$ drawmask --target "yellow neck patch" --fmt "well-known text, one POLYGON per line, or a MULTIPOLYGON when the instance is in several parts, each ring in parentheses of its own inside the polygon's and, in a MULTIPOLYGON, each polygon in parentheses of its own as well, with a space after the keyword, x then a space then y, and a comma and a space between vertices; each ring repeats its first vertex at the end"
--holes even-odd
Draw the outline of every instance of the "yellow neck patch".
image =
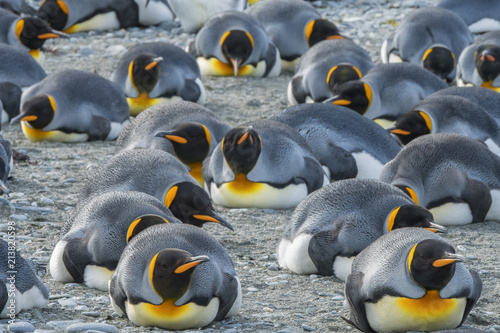
POLYGON ((389 232, 393 230, 395 219, 401 207, 397 207, 391 212, 388 219, 388 223, 387 227, 389 232))
POLYGON ((156 98, 149 98, 148 93, 141 93, 138 97, 134 98, 127 98, 127 102, 129 106, 129 111, 131 116, 136 116, 141 112, 150 107, 158 104, 162 102, 162 99, 156 98))
POLYGON ((364 85, 366 96, 369 102, 367 108, 367 110, 370 106, 373 98, 373 93, 371 87, 366 83, 362 84, 364 85))
POLYGON ((482 87, 496 91, 496 92, 500 92, 500 87, 497 87, 493 86, 493 85, 492 81, 485 81, 481 84, 481 88, 482 87))
POLYGON ((176 300, 169 300, 165 300, 161 305, 147 304, 147 309, 153 316, 161 318, 164 320, 168 318, 176 318, 184 316, 188 312, 190 311, 190 305, 188 304, 181 306, 176 306, 175 303, 176 300))
POLYGON ((452 313, 456 310, 458 303, 456 299, 443 299, 439 296, 439 292, 435 290, 427 291, 424 297, 419 299, 401 298, 397 299, 397 304, 399 305, 401 312, 406 313, 411 316, 421 319, 435 318, 444 317, 452 313))
POLYGON ((410 251, 409 255, 408 256, 408 270, 411 274, 411 262, 412 262, 415 250, 418 244, 418 242, 410 251))
MULTIPOLYGON (((327 80, 326 78, 327 85, 330 80, 330 78, 333 73, 338 67, 339 66, 335 66, 331 68, 327 75, 327 80)), ((360 79, 362 76, 359 70, 355 66, 351 66, 355 71, 358 75, 360 79)))
POLYGON ((202 125, 204 129, 209 148, 210 150, 211 142, 211 135, 208 129, 205 125, 202 125))
POLYGON ((129 77, 131 84, 136 91, 138 91, 138 90, 134 83, 133 78, 133 70, 134 62, 132 61, 131 60, 128 70, 129 77))
POLYGON ((406 187, 406 189, 410 195, 411 199, 418 205, 418 198, 414 190, 409 187, 406 187))
POLYGON ((57 3, 61 10, 67 15, 69 15, 69 11, 67 5, 63 1, 59 0, 57 0, 57 3))
POLYGON ((419 111, 419 113, 425 121, 426 125, 430 132, 432 132, 432 121, 429 115, 422 111, 419 111))
POLYGON ((240 195, 249 194, 254 194, 262 189, 264 185, 260 183, 253 182, 247 179, 245 174, 240 174, 235 176, 235 180, 227 184, 228 189, 232 192, 240 195))
POLYGON ((16 22, 15 31, 16 35, 19 40, 20 38, 20 36, 24 28, 24 21, 23 19, 19 19, 17 23, 16 22))
POLYGON ((171 205, 173 201, 176 196, 178 188, 178 186, 173 186, 172 188, 168 190, 167 194, 166 194, 164 203, 167 208, 171 205))
POLYGON ((308 45, 310 46, 309 40, 315 23, 316 21, 314 20, 312 20, 308 22, 305 29, 305 35, 308 45))
POLYGON ((203 187, 204 185, 204 179, 202 173, 202 162, 197 162, 187 165, 191 168, 190 172, 189 172, 192 177, 195 178, 198 183, 203 187))

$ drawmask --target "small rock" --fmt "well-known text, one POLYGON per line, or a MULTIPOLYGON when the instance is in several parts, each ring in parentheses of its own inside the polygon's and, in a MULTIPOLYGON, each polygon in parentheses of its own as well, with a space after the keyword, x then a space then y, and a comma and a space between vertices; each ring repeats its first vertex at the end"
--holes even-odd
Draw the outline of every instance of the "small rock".
POLYGON ((332 298, 332 300, 337 301, 343 301, 345 298, 343 296, 339 295, 334 295, 332 298))
POLYGON ((65 184, 76 183, 79 181, 75 178, 68 178, 64 180, 60 183, 65 184))
POLYGON ((8 330, 11 332, 20 332, 18 333, 27 332, 33 332, 35 331, 35 327, 31 324, 27 322, 15 322, 13 323, 8 325, 8 330))
POLYGON ((250 287, 246 289, 250 292, 254 292, 258 291, 258 289, 254 287, 250 287))
POLYGON ((316 331, 316 329, 310 326, 303 324, 302 327, 303 330, 306 331, 311 332, 316 331))
POLYGON ((77 306, 77 302, 76 300, 72 298, 67 298, 69 299, 59 299, 58 302, 62 307, 66 307, 73 308, 77 306))
POLYGON ((83 315, 91 317, 99 317, 99 313, 98 312, 90 311, 84 311, 86 312, 82 312, 82 316, 83 315))
POLYGON ((118 333, 119 331, 116 327, 108 324, 100 323, 76 323, 71 325, 70 325, 66 328, 66 332, 70 333, 85 332, 91 330, 109 333, 118 333))
POLYGON ((29 218, 26 215, 22 214, 13 214, 9 216, 9 218, 14 220, 21 221, 25 221, 29 218))
POLYGON ((57 331, 63 331, 69 326, 76 323, 81 323, 77 320, 64 320, 60 321, 53 321, 47 322, 47 326, 51 328, 53 328, 57 331))
POLYGON ((116 56, 120 55, 123 53, 125 53, 127 49, 122 45, 112 45, 106 48, 106 53, 107 55, 116 56))
POLYGON ((55 202, 51 199, 46 197, 42 197, 40 200, 40 204, 45 205, 53 205, 54 203, 55 202))

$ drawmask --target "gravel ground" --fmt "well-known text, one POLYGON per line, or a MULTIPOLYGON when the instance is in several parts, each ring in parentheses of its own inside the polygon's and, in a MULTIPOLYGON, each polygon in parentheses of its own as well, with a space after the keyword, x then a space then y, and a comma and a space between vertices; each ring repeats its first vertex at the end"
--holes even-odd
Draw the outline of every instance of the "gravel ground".
MULTIPOLYGON (((216 237, 227 249, 233 260, 242 284, 243 304, 238 316, 206 326, 202 331, 255 332, 352 331, 340 317, 348 317, 348 312, 343 306, 344 297, 343 284, 336 278, 312 275, 298 276, 278 267, 275 248, 292 210, 228 209, 216 207, 235 227, 235 232, 210 224, 204 228, 216 237)), ((14 148, 28 154, 30 161, 16 164, 7 184, 12 192, 8 200, 16 206, 15 210, 1 204, 0 236, 6 237, 7 221, 16 221, 18 250, 25 256, 47 265, 54 246, 58 240, 59 230, 77 204, 80 191, 89 175, 113 154, 115 142, 98 142, 71 144, 53 143, 30 143, 23 135, 18 126, 5 126, 1 134, 11 141, 14 148)), ((23 312, 17 316, 23 323, 17 324, 20 330, 23 326, 43 332, 99 330, 109 332, 154 332, 160 329, 137 327, 114 313, 107 294, 78 284, 63 284, 55 282, 48 273, 42 278, 50 289, 51 297, 47 308, 23 312)), ((110 32, 75 33, 69 40, 51 40, 45 44, 49 51, 44 67, 50 73, 66 68, 74 68, 96 72, 108 78, 126 48, 139 42, 154 41, 168 41, 182 47, 194 36, 184 33, 177 27, 166 29, 156 27, 144 29, 135 28, 110 32)), ((479 272, 484 284, 482 296, 464 324, 500 333, 500 279, 499 223, 488 222, 468 226, 450 227, 446 236, 467 259, 467 265, 479 272)), ((209 94, 206 106, 232 125, 267 117, 287 107, 286 88, 292 74, 283 74, 276 78, 202 78, 209 94)), ((360 1, 340 0, 314 3, 324 15, 336 23, 342 33, 354 39, 369 51, 375 62, 380 62, 379 49, 384 38, 395 29, 393 22, 398 22, 415 7, 432 5, 432 1, 360 1)), ((7 331, 7 320, 0 320, 0 331, 7 331)))

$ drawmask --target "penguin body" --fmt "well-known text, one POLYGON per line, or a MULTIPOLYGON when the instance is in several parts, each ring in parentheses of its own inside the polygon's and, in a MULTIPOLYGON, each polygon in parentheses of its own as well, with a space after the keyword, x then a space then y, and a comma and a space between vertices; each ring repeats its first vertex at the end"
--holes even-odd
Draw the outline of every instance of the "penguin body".
POLYGON ((26 137, 32 141, 40 141, 45 140, 49 141, 78 142, 90 140, 114 140, 128 122, 129 117, 128 106, 123 92, 113 83, 93 73, 75 70, 62 70, 49 76, 42 81, 24 91, 21 100, 21 114, 10 122, 21 121, 21 127, 26 137))
POLYGON ((482 288, 482 283, 477 272, 467 269, 461 256, 457 255, 453 247, 445 240, 431 232, 420 228, 403 228, 384 235, 370 245, 354 259, 351 273, 346 280, 345 293, 350 312, 350 322, 360 330, 366 332, 436 331, 456 328, 462 324, 479 298, 482 288))
POLYGON ((203 186, 204 181, 201 172, 202 162, 211 155, 214 149, 231 127, 219 119, 216 114, 201 105, 185 101, 177 101, 152 107, 138 115, 122 132, 116 142, 117 151, 138 148, 160 149, 176 156, 189 167, 191 175, 203 186), (198 142, 197 138, 186 133, 182 133, 180 129, 190 124, 204 127, 205 138, 200 139, 204 142, 198 142), (161 131, 171 131, 169 137, 155 135, 161 131), (192 154, 193 151, 203 150, 199 157, 192 154), (182 146, 186 146, 189 151, 182 150, 182 146), (190 147, 191 143, 195 146, 190 147))
POLYGON ((411 62, 427 69, 448 82, 452 82, 456 75, 456 61, 465 47, 472 43, 474 39, 469 29, 461 17, 452 11, 442 8, 430 7, 418 9, 407 15, 402 23, 390 37, 384 41, 381 50, 381 57, 383 62, 411 62))
MULTIPOLYGON (((49 291, 37 275, 36 268, 36 264, 29 260, 23 258, 18 251, 15 250, 15 242, 7 242, 0 238, 0 318, 12 318, 18 313, 23 310, 34 308, 38 308, 47 306, 49 298, 49 291)), ((9 240, 11 235, 16 235, 9 222, 9 240)))
POLYGON ((20 111, 20 101, 22 93, 22 89, 18 86, 10 82, 0 82, 0 128, 1 130, 1 125, 9 121, 18 115, 20 111))
POLYGON ((384 166, 379 179, 399 187, 412 197, 416 203, 429 209, 433 214, 436 223, 444 225, 458 225, 491 220, 498 221, 500 217, 499 205, 500 201, 500 157, 489 150, 485 144, 474 139, 457 134, 447 133, 437 133, 416 138, 402 149, 400 153, 391 161, 384 166))
POLYGON ((30 15, 34 15, 37 11, 23 0, 1 0, 0 3, 0 8, 2 8, 10 11, 16 14, 17 15, 25 14, 30 15))
POLYGON ((168 0, 168 3, 179 20, 184 30, 189 33, 196 33, 210 17, 218 13, 232 10, 241 11, 245 8, 246 1, 242 0, 221 0, 217 1, 207 0, 199 0, 187 2, 183 0, 168 0))
POLYGON ((134 116, 145 109, 153 105, 172 100, 181 99, 204 104, 206 99, 206 93, 200 77, 200 72, 196 60, 191 56, 173 44, 161 42, 155 42, 136 45, 123 56, 111 76, 110 80, 116 83, 126 94, 130 109, 130 113, 134 116))
POLYGON ((43 2, 37 12, 37 15, 45 20, 55 29, 70 33, 95 30, 106 30, 124 28, 145 25, 156 25, 166 21, 172 21, 174 16, 166 0, 124 0, 120 1, 114 0, 91 0, 83 2, 76 0, 48 0, 43 2))
POLYGON ((298 274, 309 274, 334 275, 343 281, 350 272, 350 265, 355 256, 379 237, 398 228, 415 226, 441 232, 445 229, 432 223, 432 215, 427 209, 418 206, 402 191, 390 185, 374 179, 349 179, 331 183, 311 194, 297 206, 286 227, 277 249, 278 260, 281 266, 289 269, 298 274))
POLYGON ((28 87, 37 83, 44 79, 47 76, 45 71, 37 61, 25 51, 6 44, 0 44, 0 71, 2 74, 0 77, 0 82, 10 82, 22 88, 28 87))
POLYGON ((270 2, 262 1, 246 9, 245 12, 258 20, 264 27, 269 37, 279 50, 281 59, 281 64, 282 70, 287 70, 294 73, 296 61, 312 46, 321 40, 333 38, 342 38, 339 33, 337 28, 333 23, 321 18, 320 13, 310 4, 300 0, 275 0, 270 2))
POLYGON ((472 2, 465 0, 441 0, 436 6, 441 8, 445 8, 454 12, 460 16, 468 26, 471 32, 477 34, 496 30, 500 30, 500 2, 493 0, 479 0, 472 2))
POLYGON ((301 58, 297 63, 295 75, 290 82, 288 88, 288 100, 291 105, 302 103, 321 102, 333 96, 332 93, 338 85, 348 80, 359 79, 375 66, 372 61, 370 56, 363 48, 352 41, 347 39, 324 40, 311 47, 301 58))
POLYGON ((10 141, 6 140, 0 135, 0 195, 5 193, 9 194, 9 190, 6 184, 8 176, 13 167, 12 147, 10 141))
POLYGON ((324 102, 346 106, 375 121, 383 127, 388 127, 399 115, 408 111, 421 100, 431 94, 441 89, 448 87, 446 83, 433 74, 423 68, 411 63, 390 63, 377 65, 359 80, 348 81, 340 85, 337 90, 337 95, 324 102))
POLYGON ((172 155, 157 149, 135 149, 124 151, 114 156, 97 170, 84 186, 81 192, 81 205, 92 197, 98 194, 113 191, 134 191, 143 192, 153 196, 162 202, 169 208, 173 215, 184 223, 188 223, 200 226, 206 222, 215 222, 232 229, 231 225, 215 212, 207 193, 199 186, 197 182, 189 173, 185 165, 172 155))
POLYGON ((134 237, 125 249, 115 272, 111 278, 109 287, 111 302, 116 312, 123 315, 127 315, 130 321, 139 326, 154 326, 166 329, 176 329, 197 328, 205 326, 212 322, 236 315, 241 305, 241 286, 232 263, 225 249, 211 236, 202 230, 186 225, 172 225, 153 225, 134 237), (162 263, 165 270, 170 265, 172 272, 161 271, 162 263))
POLYGON ((400 150, 398 143, 383 129, 372 121, 345 107, 320 103, 293 106, 270 118, 274 120, 279 121, 297 130, 306 140, 320 163, 328 168, 331 180, 336 180, 348 178, 378 178, 383 165, 394 158, 400 150))
POLYGON ((61 237, 55 247, 50 260, 50 269, 52 277, 57 281, 65 283, 75 282, 84 283, 89 287, 107 291, 109 279, 115 269, 123 250, 134 233, 134 229, 141 225, 147 226, 163 223, 181 223, 159 200, 147 194, 132 191, 124 192, 106 192, 89 199, 84 205, 80 205, 70 220, 66 222, 62 230, 61 237))
POLYGON ((280 60, 279 51, 270 40, 261 24, 254 18, 243 12, 228 11, 216 14, 209 19, 197 34, 194 41, 188 45, 188 52, 196 58, 202 75, 229 76, 257 76, 261 77, 276 76, 280 75, 280 60))
POLYGON ((422 135, 437 133, 456 133, 476 139, 485 143, 495 154, 500 155, 500 129, 496 121, 478 104, 460 96, 438 95, 426 98, 412 108, 412 110, 398 117, 394 128, 391 132, 397 135, 402 143, 406 144, 415 138, 422 135))
POLYGON ((282 123, 271 120, 261 120, 248 123, 230 130, 205 163, 202 170, 205 181, 205 187, 209 193, 214 203, 229 207, 244 207, 285 209, 294 207, 309 193, 321 187, 328 182, 328 177, 303 137, 292 128, 282 123))

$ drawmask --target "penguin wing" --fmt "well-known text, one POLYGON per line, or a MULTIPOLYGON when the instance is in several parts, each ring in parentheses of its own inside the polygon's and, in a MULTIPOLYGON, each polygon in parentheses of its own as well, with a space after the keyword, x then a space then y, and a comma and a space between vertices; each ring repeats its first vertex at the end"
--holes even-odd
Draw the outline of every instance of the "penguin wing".
POLYGON ((109 282, 109 292, 114 304, 118 306, 124 315, 126 312, 125 303, 127 299, 127 296, 121 284, 121 280, 117 277, 120 276, 115 272, 112 276, 109 282))
POLYGON ((8 292, 4 281, 0 281, 0 310, 3 310, 7 304, 8 298, 8 292))
POLYGON ((205 306, 209 304, 213 297, 218 297, 221 292, 223 284, 223 275, 219 268, 212 262, 206 262, 204 267, 198 267, 195 272, 191 285, 184 295, 174 303, 177 306, 181 306, 191 302, 193 302, 199 305, 205 306))
POLYGON ((350 320, 344 318, 348 323, 356 327, 361 331, 366 332, 372 332, 374 331, 369 324, 366 313, 364 302, 367 301, 367 297, 362 293, 363 285, 364 273, 360 272, 355 272, 350 274, 347 278, 345 282, 345 295, 349 305, 350 313, 350 320))
POLYGON ((327 230, 316 233, 309 242, 309 249, 308 247, 309 256, 321 275, 330 276, 334 274, 333 269, 333 264, 336 258, 342 251, 342 246, 337 241, 338 233, 333 230, 327 230))
POLYGON ((309 92, 304 85, 304 77, 302 76, 294 76, 290 82, 290 87, 288 99, 290 101, 292 97, 295 99, 296 103, 293 104, 301 104, 306 102, 306 98, 309 94, 309 92))
POLYGON ((224 319, 231 308, 238 295, 238 283, 236 278, 232 275, 227 273, 223 273, 223 284, 218 297, 220 301, 219 312, 214 320, 217 321, 224 319))
POLYGON ((263 76, 265 77, 270 76, 276 76, 280 74, 281 69, 281 65, 280 54, 278 48, 271 42, 269 42, 268 45, 267 50, 264 56, 264 59, 266 63, 266 70, 263 76))
POLYGON ((75 282, 80 283, 84 283, 84 277, 85 267, 91 263, 91 255, 88 250, 86 242, 79 238, 68 239, 63 253, 62 258, 64 265, 69 273, 73 278, 75 282))

